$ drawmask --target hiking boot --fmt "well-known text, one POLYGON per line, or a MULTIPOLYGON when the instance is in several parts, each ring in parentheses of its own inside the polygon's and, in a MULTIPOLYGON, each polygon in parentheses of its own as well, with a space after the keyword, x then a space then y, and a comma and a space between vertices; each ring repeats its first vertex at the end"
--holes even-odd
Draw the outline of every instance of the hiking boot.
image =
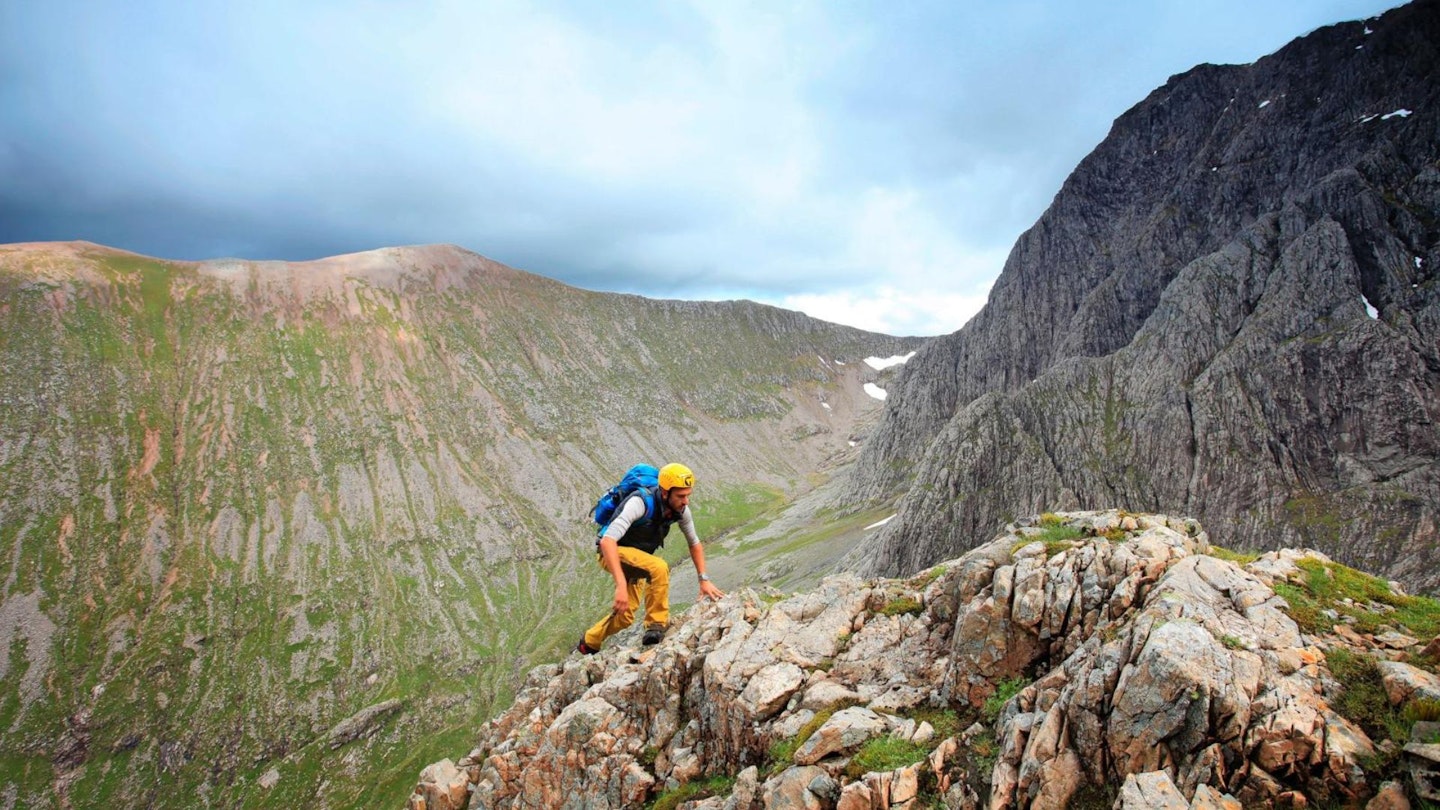
POLYGON ((575 651, 583 655, 593 655, 599 652, 599 650, 588 646, 582 638, 575 648, 575 651))
POLYGON ((653 645, 659 643, 663 638, 666 631, 664 627, 652 627, 646 629, 642 639, 642 645, 653 645))

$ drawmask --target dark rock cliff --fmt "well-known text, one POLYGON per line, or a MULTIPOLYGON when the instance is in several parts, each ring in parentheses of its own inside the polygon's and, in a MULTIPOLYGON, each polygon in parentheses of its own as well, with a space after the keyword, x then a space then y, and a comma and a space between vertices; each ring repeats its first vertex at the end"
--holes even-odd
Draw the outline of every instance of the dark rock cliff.
POLYGON ((1117 120, 1105 141, 1075 169, 1045 214, 1016 244, 985 308, 962 331, 931 342, 908 363, 849 485, 849 496, 871 501, 905 492, 898 518, 853 553, 849 563, 870 573, 905 574, 982 542, 1010 516, 1056 507, 1110 505, 1193 514, 1245 546, 1309 545, 1423 588, 1440 587, 1436 547, 1440 497, 1440 299, 1435 268, 1440 259, 1440 3, 1427 0, 1375 18, 1322 28, 1249 66, 1201 66, 1175 77, 1117 120))

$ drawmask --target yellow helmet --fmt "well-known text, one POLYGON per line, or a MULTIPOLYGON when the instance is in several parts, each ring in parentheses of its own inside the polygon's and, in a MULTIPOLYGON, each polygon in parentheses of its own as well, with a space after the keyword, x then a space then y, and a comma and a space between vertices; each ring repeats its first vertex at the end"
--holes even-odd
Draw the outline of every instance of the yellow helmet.
POLYGON ((694 486, 695 480, 693 473, 688 467, 677 463, 670 463, 659 469, 658 482, 661 489, 667 491, 674 488, 689 488, 694 486))

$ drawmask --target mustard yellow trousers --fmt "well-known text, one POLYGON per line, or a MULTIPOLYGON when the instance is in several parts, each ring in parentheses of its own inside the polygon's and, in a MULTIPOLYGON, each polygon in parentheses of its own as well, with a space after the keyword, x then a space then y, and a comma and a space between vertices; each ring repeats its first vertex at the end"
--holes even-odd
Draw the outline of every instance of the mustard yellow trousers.
MULTIPOLYGON (((669 609, 668 601, 669 583, 669 565, 661 558, 632 547, 620 546, 617 549, 627 586, 629 609, 622 613, 610 613, 584 633, 584 642, 588 647, 598 650, 607 638, 625 629, 633 623, 637 607, 643 598, 645 605, 645 627, 668 627, 669 609)), ((598 563, 604 570, 604 562, 602 557, 598 563)))

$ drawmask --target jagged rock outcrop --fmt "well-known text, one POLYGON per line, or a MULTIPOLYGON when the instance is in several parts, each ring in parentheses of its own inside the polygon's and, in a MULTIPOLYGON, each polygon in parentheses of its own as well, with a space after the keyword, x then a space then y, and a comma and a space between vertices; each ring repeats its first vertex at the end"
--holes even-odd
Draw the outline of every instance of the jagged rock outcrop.
POLYGON ((896 575, 964 552, 1018 513, 1117 504, 1196 516, 1239 548, 1307 546, 1421 589, 1440 588, 1440 559, 1435 552, 1440 510, 1440 102, 1440 2, 1421 0, 1375 19, 1324 27, 1249 66, 1201 66, 1175 77, 1117 120, 1106 140, 1077 167, 1044 215, 1016 244, 985 308, 958 333, 932 341, 909 362, 891 392, 880 426, 835 504, 891 499, 904 492, 898 517, 846 561, 862 573, 896 575))
MULTIPOLYGON (((622 644, 534 670, 513 706, 484 727, 477 747, 457 764, 469 783, 471 808, 633 808, 664 791, 693 790, 690 807, 741 810, 765 808, 920 808, 938 800, 953 808, 1061 808, 1124 785, 1123 807, 1168 795, 1177 807, 1237 807, 1241 801, 1347 801, 1369 797, 1378 789, 1364 768, 1378 748, 1363 729, 1331 707, 1341 689, 1327 668, 1326 649, 1344 639, 1303 633, 1274 587, 1327 560, 1314 552, 1266 555, 1245 568, 1209 554, 1209 537, 1194 520, 1113 512, 1067 514, 1026 521, 964 556, 902 581, 830 577, 815 591, 784 598, 742 593, 691 608, 655 649, 622 644)), ((431 767, 409 802, 410 810, 453 808, 456 780, 447 761, 431 767)))

